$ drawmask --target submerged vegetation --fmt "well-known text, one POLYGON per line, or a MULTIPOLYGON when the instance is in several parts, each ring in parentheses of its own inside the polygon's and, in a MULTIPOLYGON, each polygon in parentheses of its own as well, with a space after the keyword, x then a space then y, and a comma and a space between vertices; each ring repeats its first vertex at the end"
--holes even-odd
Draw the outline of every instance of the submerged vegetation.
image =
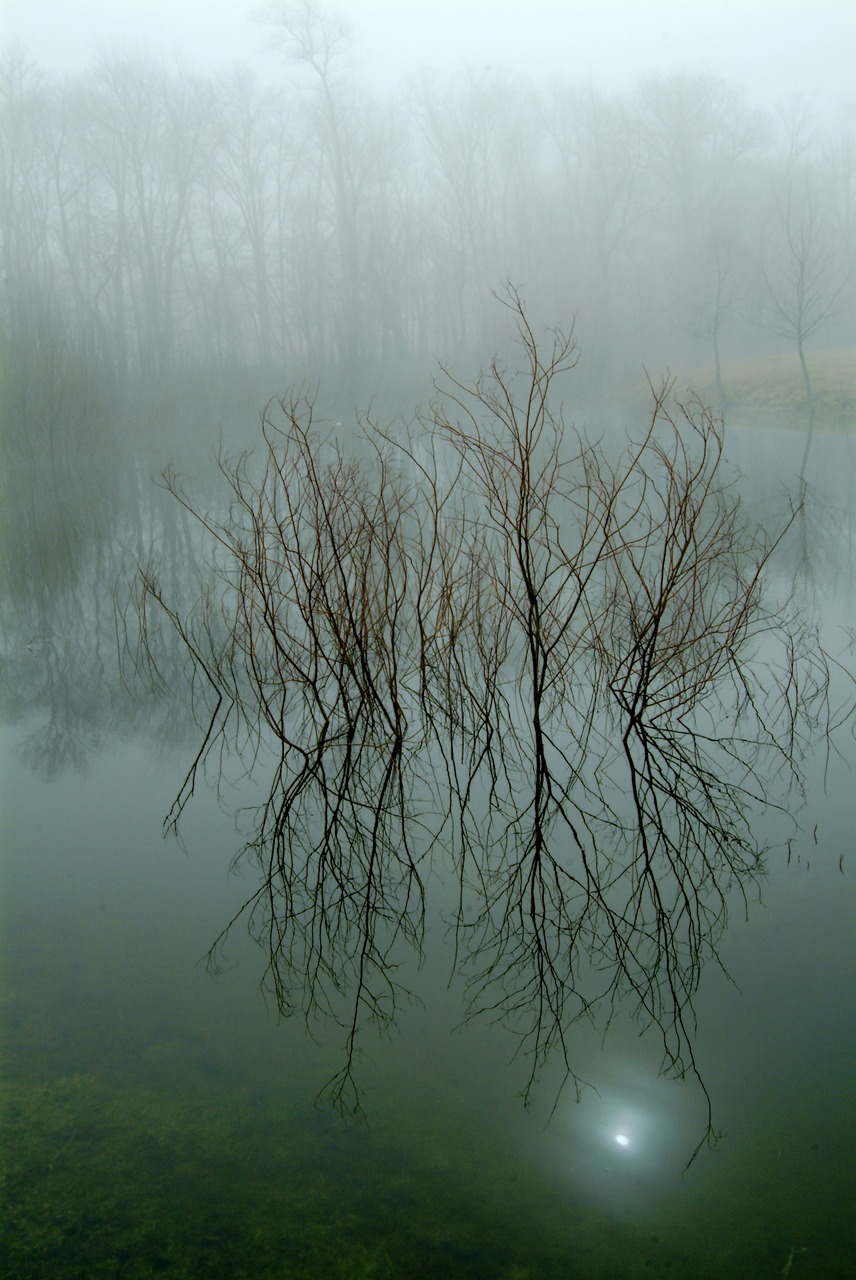
POLYGON ((369 1151, 348 1141, 344 1131, 331 1135, 317 1114, 284 1116, 281 1097, 247 1101, 236 1082, 201 1092, 198 1080, 165 1091, 124 1076, 62 1076, 47 1082, 6 1084, 3 1089, 4 1191, 0 1258, 5 1274, 21 1278, 51 1276, 53 1280, 120 1275, 136 1280, 161 1275, 190 1280, 246 1276, 258 1280, 368 1280, 407 1274, 442 1277, 451 1259, 459 1276, 514 1276, 510 1244, 493 1238, 490 1252, 476 1242, 448 1188, 448 1173, 404 1161, 393 1145, 369 1144, 369 1151), (367 1190, 356 1198, 348 1194, 357 1168, 367 1190), (285 1130, 278 1151, 269 1147, 270 1126, 285 1130), (401 1212, 402 1206, 421 1204, 419 1221, 401 1212), (384 1197, 372 1198, 381 1180, 384 1197))
POLYGON ((165 612, 187 651, 203 715, 201 744, 168 821, 175 829, 205 766, 218 773, 233 752, 268 790, 244 850, 262 874, 242 912, 268 956, 267 979, 282 1013, 337 1021, 344 1031, 343 1066, 328 1087, 337 1106, 360 1109, 357 1051, 367 1023, 390 1029, 408 989, 401 965, 422 953, 431 871, 440 872, 455 969, 467 980, 467 1015, 501 1020, 515 1034, 526 1064, 525 1097, 550 1059, 576 1080, 568 1032, 583 1017, 606 1027, 619 1004, 661 1034, 664 1070, 698 1075, 693 1050, 693 1001, 705 959, 715 956, 733 895, 745 899, 764 868, 756 815, 799 790, 804 747, 829 731, 826 660, 813 627, 763 590, 765 566, 795 511, 772 536, 751 525, 723 475, 721 425, 701 404, 674 406, 666 389, 654 391, 646 425, 618 449, 566 427, 555 396, 577 358, 572 335, 556 332, 542 344, 513 289, 507 296, 523 360, 517 372, 496 361, 470 385, 450 376, 432 409, 398 432, 365 419, 361 454, 346 455, 300 397, 270 404, 263 415, 264 455, 220 460, 232 500, 223 520, 198 509, 174 476, 166 485, 212 540, 208 577, 197 603, 185 609, 162 586, 155 563, 141 571, 126 656, 157 684, 164 640, 154 615, 165 612))

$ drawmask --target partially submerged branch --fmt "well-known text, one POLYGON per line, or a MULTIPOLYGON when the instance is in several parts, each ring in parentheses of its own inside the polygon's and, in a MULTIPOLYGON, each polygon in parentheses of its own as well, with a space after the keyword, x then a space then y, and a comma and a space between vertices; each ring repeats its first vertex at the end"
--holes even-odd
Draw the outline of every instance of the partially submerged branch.
POLYGON ((512 1028, 528 1061, 525 1097, 548 1058, 557 1057, 574 1077, 569 1030, 581 1016, 608 1021, 620 1002, 661 1032, 666 1069, 694 1073, 692 1004, 706 957, 715 956, 734 890, 744 898, 763 870, 756 812, 773 803, 770 774, 799 785, 801 750, 825 725, 827 669, 815 636, 786 611, 765 604, 762 575, 777 542, 749 525, 723 475, 720 425, 700 404, 671 410, 668 388, 656 392, 646 429, 616 457, 566 425, 553 404, 556 379, 576 362, 572 335, 556 332, 543 353, 516 294, 509 293, 523 357, 520 375, 496 363, 471 386, 450 378, 446 395, 402 437, 365 420, 361 462, 315 425, 311 403, 295 400, 267 406, 262 460, 221 461, 233 501, 223 521, 200 516, 212 541, 212 587, 186 617, 165 599, 151 570, 140 578, 141 648, 146 652, 151 604, 162 607, 213 696, 200 749, 169 819, 176 824, 203 763, 227 742, 271 781, 246 850, 263 875, 245 910, 269 957, 268 980, 282 1012, 334 1018, 345 1028, 345 1064, 330 1089, 339 1106, 359 1107, 354 1061, 364 1024, 391 1027, 405 989, 397 973, 408 953, 421 958, 429 866, 456 879, 453 962, 468 978, 468 1013, 493 1016, 512 1028))

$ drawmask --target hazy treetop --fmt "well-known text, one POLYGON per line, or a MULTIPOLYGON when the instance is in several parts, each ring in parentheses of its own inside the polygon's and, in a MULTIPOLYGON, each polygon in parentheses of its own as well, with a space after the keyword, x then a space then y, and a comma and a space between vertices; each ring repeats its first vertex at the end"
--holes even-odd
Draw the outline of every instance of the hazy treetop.
MULTIPOLYGON (((350 21, 357 39, 357 65, 377 89, 393 88, 426 66, 453 73, 465 67, 516 71, 528 78, 588 80, 605 89, 624 90, 647 74, 704 71, 743 82, 753 97, 770 105, 799 93, 833 101, 854 100, 852 52, 856 44, 856 7, 851 0, 632 0, 601 0, 587 5, 576 0, 339 0, 327 5, 350 21)), ((282 62, 265 48, 265 32, 249 20, 260 0, 128 0, 120 5, 106 0, 5 0, 0 27, 3 45, 18 41, 49 71, 80 71, 88 66, 99 48, 121 45, 175 60, 194 69, 212 71, 239 61, 255 65, 262 75, 282 75, 282 62)))

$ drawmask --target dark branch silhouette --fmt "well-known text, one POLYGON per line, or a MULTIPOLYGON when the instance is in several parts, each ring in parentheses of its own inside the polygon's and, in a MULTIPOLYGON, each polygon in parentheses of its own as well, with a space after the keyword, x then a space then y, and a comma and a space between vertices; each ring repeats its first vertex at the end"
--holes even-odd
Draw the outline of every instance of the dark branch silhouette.
POLYGON ((207 694, 202 743, 167 821, 175 829, 205 763, 234 750, 270 785, 245 851, 262 871, 259 887, 240 912, 268 953, 267 979, 281 1011, 337 1020, 345 1030, 344 1065, 329 1087, 338 1106, 359 1108, 355 1062, 364 1025, 392 1026, 407 989, 399 970, 408 956, 421 958, 429 869, 455 877, 457 906, 450 921, 455 966, 468 980, 468 1014, 495 1017, 514 1031, 527 1061, 526 1098, 546 1060, 556 1058, 576 1083, 568 1032, 582 1016, 607 1023, 620 1002, 662 1035, 664 1069, 700 1078, 693 1051, 693 1001, 706 957, 715 957, 733 895, 744 900, 764 869, 756 815, 800 787, 802 751, 827 726, 827 663, 813 630, 785 606, 766 603, 764 568, 795 512, 774 538, 750 526, 722 473, 722 434, 717 420, 701 405, 673 406, 668 387, 656 391, 645 429, 616 452, 567 427, 554 403, 557 382, 577 359, 572 333, 537 340, 517 293, 508 291, 522 359, 513 372, 497 360, 470 386, 447 374, 443 396, 399 436, 366 419, 358 453, 350 456, 314 422, 312 403, 298 397, 269 405, 263 414, 264 457, 220 461, 233 499, 223 520, 200 513, 173 478, 166 483, 212 539, 211 580, 204 597, 183 613, 166 598, 153 568, 142 572, 137 603, 145 661, 153 605, 166 611, 207 694))

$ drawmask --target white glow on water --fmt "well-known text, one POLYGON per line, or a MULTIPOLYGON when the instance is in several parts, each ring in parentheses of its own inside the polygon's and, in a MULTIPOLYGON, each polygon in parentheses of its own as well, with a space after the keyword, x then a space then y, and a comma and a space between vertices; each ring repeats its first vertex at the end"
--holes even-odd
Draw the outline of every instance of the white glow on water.
POLYGON ((629 1144, 630 1140, 626 1135, 622 1134, 616 1134, 615 1137, 615 1142, 619 1145, 626 1148, 629 1144))

